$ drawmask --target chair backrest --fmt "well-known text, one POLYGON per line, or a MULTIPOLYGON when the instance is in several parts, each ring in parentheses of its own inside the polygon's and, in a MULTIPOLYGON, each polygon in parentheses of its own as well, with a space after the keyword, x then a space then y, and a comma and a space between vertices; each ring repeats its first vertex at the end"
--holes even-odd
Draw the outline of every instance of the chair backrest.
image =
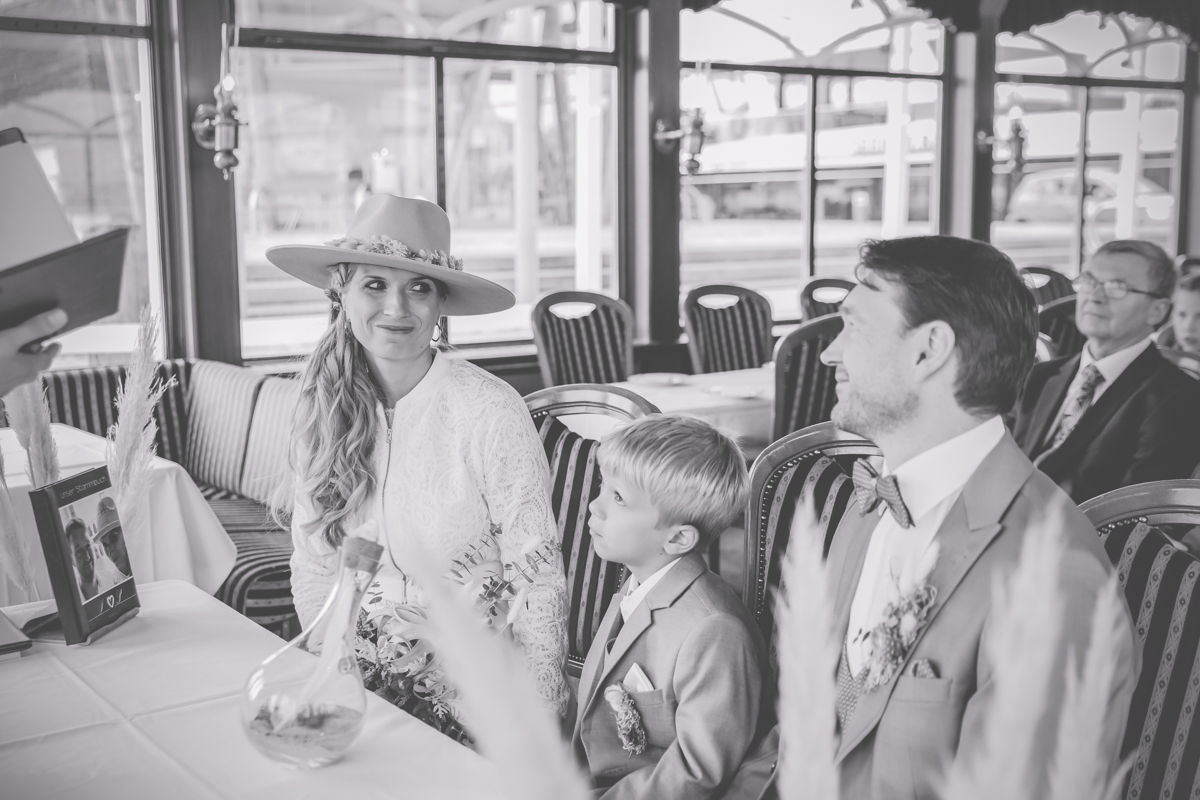
POLYGON ((1136 641, 1142 652, 1141 672, 1132 699, 1122 752, 1135 754, 1125 796, 1129 800, 1139 798, 1194 797, 1197 784, 1200 743, 1200 708, 1196 698, 1200 688, 1200 561, 1177 545, 1181 532, 1200 524, 1200 480, 1174 480, 1140 484, 1118 489, 1082 503, 1080 507, 1099 532, 1105 548, 1115 567, 1133 618, 1136 641))
POLYGON ((1194 354, 1180 349, 1175 349, 1161 348, 1160 351, 1162 355, 1173 363, 1182 370, 1194 378, 1200 379, 1200 358, 1194 354))
POLYGON ((840 315, 828 315, 804 323, 781 339, 775 348, 775 394, 773 428, 773 438, 778 439, 786 434, 829 420, 836 401, 836 386, 835 369, 821 363, 820 355, 842 330, 843 321, 840 315))
POLYGON ((1059 357, 1073 355, 1082 351, 1086 338, 1075 325, 1075 310, 1076 300, 1075 295, 1052 301, 1040 308, 1038 314, 1039 330, 1053 340, 1059 357))
POLYGON ((577 383, 606 383, 625 381, 633 370, 633 350, 632 346, 634 322, 631 309, 622 300, 591 292, 564 291, 552 293, 539 300, 532 312, 532 327, 543 381, 546 387, 577 383), (589 304, 592 310, 578 316, 558 316, 553 308, 563 304, 589 304))
POLYGON ((1038 363, 1049 361, 1057 357, 1057 352, 1056 345, 1050 337, 1043 333, 1039 332, 1035 345, 1035 358, 1038 363))
POLYGON ((838 312, 843 301, 856 284, 852 281, 839 278, 816 278, 808 281, 801 291, 800 298, 802 317, 807 321, 838 312))
POLYGON ((1179 275, 1181 276, 1189 274, 1190 271, 1200 270, 1200 255, 1186 254, 1180 254, 1175 259, 1174 264, 1179 275))
POLYGON ((185 468, 197 483, 236 493, 240 488, 250 420, 257 396, 266 376, 253 370, 214 361, 198 361, 193 366, 188 396, 188 430, 185 468))
POLYGON ((1043 306, 1057 299, 1074 295, 1075 291, 1069 278, 1053 268, 1048 266, 1028 266, 1019 270, 1025 283, 1033 293, 1038 306, 1043 306))
POLYGON ((1151 337, 1154 342, 1159 348, 1166 349, 1173 349, 1179 347, 1172 323, 1167 323, 1157 330, 1151 337))
POLYGON ((697 373, 720 372, 758 367, 770 360, 772 344, 772 313, 769 301, 762 295, 748 288, 729 285, 711 285, 695 288, 688 293, 683 304, 683 313, 693 371, 697 373), (734 297, 735 302, 712 308, 700 300, 718 296, 734 297))
POLYGON ((573 414, 599 414, 622 420, 631 420, 659 411, 656 407, 634 393, 619 387, 583 384, 545 389, 526 396, 525 401, 541 436, 550 467, 552 482, 552 502, 560 534, 569 603, 568 630, 568 669, 575 675, 579 674, 596 631, 612 599, 625 577, 625 566, 600 559, 594 551, 588 526, 590 515, 588 505, 600 492, 600 472, 595 459, 600 441, 572 432, 558 417, 573 414))
POLYGON ((300 392, 300 380, 293 378, 269 377, 261 384, 250 422, 238 493, 267 505, 279 502, 286 504, 291 499, 287 496, 292 476, 288 460, 290 440, 290 427, 295 414, 300 392))
POLYGON ((824 537, 823 552, 827 554, 834 533, 853 497, 853 483, 850 477, 855 459, 880 455, 880 451, 873 443, 838 429, 831 423, 822 423, 791 434, 769 445, 757 458, 750 471, 750 490, 746 519, 746 564, 743 598, 766 640, 773 642, 773 590, 778 586, 782 559, 786 552, 795 509, 802 495, 814 498, 820 532, 824 537))

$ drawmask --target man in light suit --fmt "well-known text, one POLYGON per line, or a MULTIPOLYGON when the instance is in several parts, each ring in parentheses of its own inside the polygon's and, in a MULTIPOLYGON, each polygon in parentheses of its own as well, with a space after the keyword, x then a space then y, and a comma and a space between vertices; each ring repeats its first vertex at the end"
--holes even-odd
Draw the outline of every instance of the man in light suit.
MULTIPOLYGON (((976 757, 992 705, 996 665, 991 659, 986 642, 994 635, 991 599, 995 580, 1014 571, 1026 536, 1039 535, 1048 520, 1065 520, 1066 554, 1058 578, 1067 611, 1051 677, 1050 702, 1040 721, 1033 750, 1041 763, 1024 765, 1044 775, 1052 757, 1069 655, 1084 653, 1095 597, 1113 571, 1095 531, 1060 488, 1036 470, 1006 431, 999 415, 1012 407, 1017 389, 1034 358, 1035 304, 1009 259, 989 245, 950 237, 920 237, 864 244, 858 282, 842 307, 845 329, 821 357, 836 368, 838 403, 832 421, 850 431, 872 439, 885 454, 882 466, 855 465, 855 487, 860 505, 847 510, 831 543, 828 564, 836 636, 842 648, 836 679, 839 737, 836 759, 843 798, 935 798, 937 785, 957 760, 976 757), (870 673, 882 662, 866 638, 881 623, 885 604, 897 599, 897 576, 908 575, 936 588, 936 597, 923 627, 891 678, 868 690, 870 673)), ((1137 669, 1131 624, 1113 658, 1116 664, 1117 685, 1105 721, 1106 754, 1116 763, 1137 669)), ((753 785, 750 765, 734 786, 753 785)))

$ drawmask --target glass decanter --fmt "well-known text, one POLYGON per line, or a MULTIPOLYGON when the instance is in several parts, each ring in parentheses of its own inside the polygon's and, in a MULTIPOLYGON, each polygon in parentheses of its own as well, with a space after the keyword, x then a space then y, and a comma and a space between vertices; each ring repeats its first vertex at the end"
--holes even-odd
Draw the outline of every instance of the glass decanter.
POLYGON ((254 747, 270 758, 303 768, 324 766, 340 759, 355 742, 364 724, 367 699, 355 651, 356 625, 363 596, 378 570, 383 549, 375 540, 374 523, 369 523, 346 537, 340 547, 339 564, 335 586, 317 618, 307 630, 268 658, 250 675, 241 702, 243 728, 254 747))

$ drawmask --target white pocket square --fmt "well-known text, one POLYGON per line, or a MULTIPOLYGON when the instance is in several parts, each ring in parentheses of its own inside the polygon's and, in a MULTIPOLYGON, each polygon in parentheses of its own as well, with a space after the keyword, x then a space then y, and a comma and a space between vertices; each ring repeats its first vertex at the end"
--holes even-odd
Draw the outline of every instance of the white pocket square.
POLYGON ((622 682, 628 691, 639 692, 653 691, 654 687, 648 677, 639 665, 635 663, 627 673, 622 682))

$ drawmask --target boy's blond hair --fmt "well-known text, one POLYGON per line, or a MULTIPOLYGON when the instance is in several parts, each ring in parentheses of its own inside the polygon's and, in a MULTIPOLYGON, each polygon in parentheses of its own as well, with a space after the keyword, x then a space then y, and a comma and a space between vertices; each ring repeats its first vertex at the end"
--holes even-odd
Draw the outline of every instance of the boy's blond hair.
POLYGON ((723 531, 740 521, 748 489, 748 476, 744 458, 737 444, 710 424, 697 418, 656 414, 639 419, 603 437, 597 458, 602 470, 629 481, 647 494, 659 511, 659 524, 689 524, 696 527, 700 536, 699 546, 705 546, 723 531))

